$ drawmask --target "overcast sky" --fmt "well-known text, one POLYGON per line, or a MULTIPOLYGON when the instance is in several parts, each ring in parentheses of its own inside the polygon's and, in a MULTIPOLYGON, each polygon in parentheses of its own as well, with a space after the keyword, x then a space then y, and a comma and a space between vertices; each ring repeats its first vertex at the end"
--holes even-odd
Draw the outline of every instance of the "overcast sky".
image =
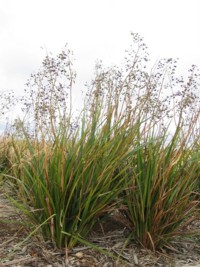
POLYGON ((119 64, 122 60, 124 56, 124 51, 128 48, 131 43, 130 32, 136 32, 143 36, 146 44, 148 45, 150 54, 152 58, 171 57, 179 57, 181 66, 186 69, 192 64, 200 65, 200 0, 1 0, 0 13, 0 90, 5 90, 12 89, 17 93, 22 92, 25 86, 24 85, 32 72, 38 69, 46 52, 39 47, 44 46, 54 54, 59 53, 67 42, 70 48, 74 51, 79 82, 84 82, 91 78, 94 65, 97 58, 103 60, 106 64, 115 63, 119 64))

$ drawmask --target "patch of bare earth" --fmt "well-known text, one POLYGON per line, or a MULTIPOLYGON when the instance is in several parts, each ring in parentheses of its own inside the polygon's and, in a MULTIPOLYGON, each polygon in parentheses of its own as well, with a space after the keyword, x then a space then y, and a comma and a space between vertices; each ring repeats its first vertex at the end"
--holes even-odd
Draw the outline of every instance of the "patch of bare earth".
MULTIPOLYGON (((37 235, 27 238, 29 233, 23 224, 23 219, 0 193, 0 267, 4 267, 8 266, 13 267, 58 267, 75 266, 90 267, 94 266, 103 267, 109 267, 114 266, 119 267, 138 266, 142 267, 165 266, 173 266, 177 267, 188 266, 200 266, 200 240, 194 238, 189 242, 183 242, 176 240, 173 245, 174 249, 169 251, 163 250, 164 252, 154 253, 143 248, 133 239, 126 247, 127 234, 125 229, 118 223, 111 219, 106 224, 102 223, 92 233, 90 237, 90 241, 97 246, 112 254, 114 258, 104 254, 85 246, 78 246, 68 253, 64 250, 60 250, 53 247, 49 242, 45 242, 37 235)), ((200 221, 193 221, 190 226, 190 230, 200 230, 200 221)))

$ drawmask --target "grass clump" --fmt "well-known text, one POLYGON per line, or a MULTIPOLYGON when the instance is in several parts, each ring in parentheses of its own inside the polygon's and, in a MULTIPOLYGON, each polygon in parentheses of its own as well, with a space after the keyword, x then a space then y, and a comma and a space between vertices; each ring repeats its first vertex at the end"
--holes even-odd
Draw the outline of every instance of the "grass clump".
MULTIPOLYGON (((137 155, 132 158, 130 162, 131 170, 131 174, 127 180, 124 200, 125 208, 123 212, 125 218, 126 224, 136 238, 146 247, 154 251, 164 246, 169 246, 170 242, 177 236, 183 235, 181 229, 188 224, 195 209, 197 204, 194 193, 198 179, 196 175, 197 171, 197 164, 192 164, 192 146, 187 146, 185 136, 182 136, 181 130, 177 127, 176 132, 169 142, 165 134, 156 137, 148 134, 144 145, 137 151, 137 155)), ((138 145, 140 145, 142 139, 140 135, 138 137, 138 145)))
POLYGON ((72 87, 75 77, 70 57, 71 51, 63 51, 56 59, 47 55, 39 72, 34 74, 27 84, 30 89, 22 99, 23 109, 26 115, 23 120, 16 120, 11 130, 12 136, 6 158, 10 162, 6 178, 15 190, 17 198, 14 203, 26 214, 38 230, 38 224, 44 238, 50 240, 59 248, 65 247, 72 249, 80 239, 84 242, 98 218, 103 216, 117 209, 121 212, 121 222, 130 229, 131 235, 135 237, 146 247, 155 250, 169 244, 176 235, 183 235, 179 228, 187 223, 199 199, 194 199, 194 192, 198 190, 199 182, 199 137, 197 133, 199 116, 199 99, 195 93, 197 85, 194 65, 190 71, 189 82, 184 82, 182 78, 175 78, 176 60, 168 59, 160 60, 149 73, 147 69, 148 55, 145 44, 139 36, 133 34, 133 40, 138 49, 129 51, 124 68, 113 67, 105 70, 99 61, 96 66, 94 79, 88 89, 79 117, 75 118, 72 108, 72 87), (177 91, 170 90, 175 84, 177 91))
POLYGON ((125 165, 119 172, 117 172, 120 162, 126 162, 130 155, 137 152, 133 149, 130 150, 139 124, 136 122, 130 122, 126 114, 122 113, 116 117, 116 106, 110 103, 105 107, 104 99, 98 92, 98 86, 89 104, 82 112, 80 124, 73 128, 68 118, 62 125, 56 126, 56 122, 50 117, 50 127, 55 123, 52 133, 45 134, 45 130, 37 131, 37 137, 31 138, 29 133, 22 126, 21 131, 23 135, 23 141, 20 141, 13 137, 13 148, 16 156, 13 162, 12 172, 15 179, 15 185, 17 189, 17 196, 22 204, 16 202, 19 208, 37 225, 41 225, 41 231, 45 239, 49 239, 59 248, 63 247, 67 245, 68 249, 72 248, 80 239, 84 240, 99 217, 111 212, 114 210, 119 201, 118 196, 123 190, 123 186, 124 180, 127 174, 125 165), (21 148, 25 145, 24 149, 21 148))
POLYGON ((112 211, 118 195, 122 188, 123 179, 118 179, 119 175, 125 177, 125 168, 118 175, 114 175, 115 170, 120 162, 128 157, 130 144, 132 139, 132 134, 128 133, 122 124, 117 130, 115 127, 115 135, 112 136, 113 128, 107 134, 101 129, 97 135, 93 138, 93 129, 89 125, 79 136, 77 131, 75 138, 71 139, 61 135, 55 141, 54 145, 48 146, 45 142, 37 148, 38 146, 33 145, 27 140, 29 152, 31 156, 30 160, 25 160, 21 169, 19 180, 17 181, 18 187, 18 197, 29 206, 33 207, 33 210, 28 209, 26 214, 37 224, 41 224, 49 218, 49 222, 41 227, 42 232, 45 238, 50 239, 59 247, 64 247, 66 240, 69 248, 71 248, 76 244, 76 239, 72 236, 77 236, 80 238, 85 238, 98 218, 106 212, 112 211), (62 231, 67 232, 69 237, 64 236, 62 231))

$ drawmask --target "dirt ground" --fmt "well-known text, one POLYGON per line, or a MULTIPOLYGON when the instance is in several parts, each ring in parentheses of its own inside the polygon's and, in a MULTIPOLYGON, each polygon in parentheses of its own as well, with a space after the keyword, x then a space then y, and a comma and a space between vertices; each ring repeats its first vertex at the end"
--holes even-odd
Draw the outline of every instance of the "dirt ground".
MULTIPOLYGON (((111 220, 105 225, 101 224, 98 228, 101 230, 94 230, 90 237, 90 241, 112 254, 114 258, 104 254, 85 246, 78 246, 68 253, 67 251, 55 249, 50 243, 44 241, 37 235, 30 237, 28 232, 22 223, 22 219, 18 213, 12 208, 2 194, 0 194, 0 267, 4 267, 8 266, 15 267, 67 267, 77 266, 88 267, 109 267, 113 266, 120 267, 136 266, 145 267, 161 266, 165 267, 172 266, 176 267, 189 266, 200 266, 200 239, 194 238, 186 242, 176 240, 173 244, 174 250, 164 250, 161 252, 154 253, 145 249, 133 239, 125 248, 126 240, 126 230, 119 224, 115 221, 111 220)), ((189 227, 190 229, 200 231, 200 221, 193 221, 189 227)))

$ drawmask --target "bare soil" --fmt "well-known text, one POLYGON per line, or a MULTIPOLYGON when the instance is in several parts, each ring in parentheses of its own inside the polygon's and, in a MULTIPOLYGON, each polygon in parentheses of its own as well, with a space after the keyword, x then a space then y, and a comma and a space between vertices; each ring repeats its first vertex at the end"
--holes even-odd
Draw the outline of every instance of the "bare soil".
MULTIPOLYGON (((111 218, 109 222, 99 224, 91 234, 89 240, 115 257, 113 258, 89 247, 83 246, 78 246, 68 253, 67 251, 54 248, 49 242, 45 242, 40 236, 36 235, 29 237, 30 232, 25 227, 23 223, 23 218, 9 203, 1 192, 0 197, 0 267, 4 267, 8 266, 13 267, 65 267, 75 266, 90 267, 109 267, 113 266, 120 267, 136 266, 145 267, 161 266, 165 267, 172 266, 176 267, 189 266, 200 266, 200 239, 196 237, 184 242, 177 239, 173 244, 173 251, 172 249, 154 253, 144 248, 135 240, 131 240, 126 247, 126 229, 111 218)), ((200 231, 200 220, 195 220, 188 226, 189 230, 200 231)))

